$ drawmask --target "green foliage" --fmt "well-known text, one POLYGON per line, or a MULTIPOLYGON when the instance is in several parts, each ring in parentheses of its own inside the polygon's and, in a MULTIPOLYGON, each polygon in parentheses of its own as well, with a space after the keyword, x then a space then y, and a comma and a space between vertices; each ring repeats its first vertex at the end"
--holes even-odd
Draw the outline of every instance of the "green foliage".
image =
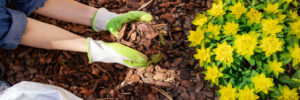
MULTIPOLYGON (((205 73, 205 80, 211 81, 212 83, 221 87, 219 91, 231 90, 228 88, 224 88, 229 82, 236 90, 237 94, 241 95, 243 90, 246 91, 245 86, 249 87, 250 91, 256 94, 250 96, 257 99, 255 95, 259 95, 260 99, 273 98, 282 98, 287 95, 282 92, 289 90, 285 87, 284 90, 278 87, 287 85, 291 91, 300 88, 300 73, 299 69, 300 55, 299 41, 300 37, 300 18, 297 14, 297 10, 299 10, 299 2, 296 0, 244 0, 214 0, 214 3, 211 9, 202 14, 198 14, 192 23, 198 27, 188 38, 192 45, 191 46, 197 48, 197 54, 194 55, 196 59, 200 61, 200 66, 207 70, 205 73)), ((242 96, 234 96, 234 94, 224 96, 221 92, 216 92, 221 95, 220 99, 224 99, 232 97, 242 99, 242 96)), ((299 89, 296 93, 295 98, 299 98, 299 89)))

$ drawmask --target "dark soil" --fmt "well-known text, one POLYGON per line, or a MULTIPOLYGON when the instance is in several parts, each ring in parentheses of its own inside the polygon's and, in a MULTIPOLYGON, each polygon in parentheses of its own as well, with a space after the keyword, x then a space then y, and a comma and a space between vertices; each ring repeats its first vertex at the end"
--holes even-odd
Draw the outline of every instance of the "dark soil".
MULTIPOLYGON (((143 99, 156 100, 166 99, 187 100, 193 100, 216 99, 215 89, 210 87, 209 83, 203 80, 202 70, 199 66, 197 61, 193 59, 194 49, 189 47, 189 43, 186 38, 189 34, 189 30, 195 28, 190 24, 196 14, 204 11, 211 7, 211 0, 154 0, 148 5, 140 10, 152 13, 154 18, 151 24, 158 25, 166 24, 162 29, 162 35, 151 39, 150 46, 156 45, 159 47, 150 47, 151 49, 144 47, 140 51, 151 54, 155 54, 155 48, 160 50, 162 58, 157 64, 154 64, 147 68, 133 69, 128 68, 122 65, 117 64, 95 63, 89 64, 87 56, 85 53, 51 50, 47 50, 21 46, 13 50, 0 49, 0 59, 6 67, 7 71, 5 76, 5 80, 12 85, 24 80, 44 83, 58 86, 68 90, 78 96, 88 100, 103 99, 135 99, 139 100, 143 99), (160 37, 164 37, 163 46, 160 37)), ((116 13, 124 13, 130 11, 136 10, 151 0, 76 0, 82 3, 99 8, 104 7, 116 13)), ((91 28, 87 26, 64 22, 33 14, 31 17, 39 20, 48 23, 58 26, 79 35, 86 37, 91 37, 97 40, 104 40, 113 41, 109 32, 102 31, 98 33, 93 32, 91 28)), ((138 49, 140 47, 132 47, 138 43, 130 34, 131 37, 124 39, 123 44, 130 43, 135 44, 131 47, 138 49)), ((128 24, 128 26, 133 27, 128 24)))

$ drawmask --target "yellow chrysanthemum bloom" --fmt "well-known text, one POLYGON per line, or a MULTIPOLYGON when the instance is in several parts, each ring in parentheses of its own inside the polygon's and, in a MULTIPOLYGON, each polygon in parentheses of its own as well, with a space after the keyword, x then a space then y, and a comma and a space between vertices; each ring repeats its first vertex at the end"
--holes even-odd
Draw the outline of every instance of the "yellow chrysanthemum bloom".
POLYGON ((277 16, 278 18, 277 19, 279 23, 283 23, 285 18, 286 18, 286 15, 284 14, 278 13, 277 16))
POLYGON ((223 26, 224 30, 223 33, 226 35, 233 35, 237 34, 237 32, 239 29, 239 24, 237 24, 234 22, 225 22, 227 23, 223 26))
POLYGON ((254 90, 255 89, 249 89, 247 85, 246 85, 243 90, 241 88, 239 91, 238 96, 238 100, 255 100, 259 99, 259 96, 255 95, 254 90))
POLYGON ((265 93, 266 94, 268 94, 269 87, 270 88, 274 86, 273 79, 271 78, 267 78, 264 73, 259 74, 261 75, 257 75, 253 77, 251 77, 252 82, 254 83, 254 87, 255 91, 259 92, 261 91, 265 93))
POLYGON ((251 59, 250 58, 254 53, 254 49, 256 48, 257 42, 257 38, 259 34, 258 34, 253 31, 249 32, 249 34, 237 35, 236 36, 236 40, 234 42, 234 47, 237 53, 241 54, 242 55, 247 59, 251 59))
POLYGON ((200 66, 201 66, 206 62, 210 63, 211 61, 210 56, 211 58, 210 52, 210 48, 206 48, 206 49, 203 47, 200 48, 202 49, 197 49, 197 54, 194 55, 195 58, 200 60, 199 61, 200 66))
POLYGON ((206 31, 207 32, 212 32, 212 35, 210 36, 216 36, 220 34, 220 32, 221 26, 219 25, 214 25, 211 23, 209 23, 207 28, 206 31))
POLYGON ((290 23, 290 25, 291 29, 290 34, 292 34, 296 35, 297 39, 300 39, 300 27, 299 29, 300 25, 300 20, 299 18, 296 22, 290 23))
POLYGON ((211 68, 211 66, 207 67, 207 72, 205 73, 206 77, 205 75, 205 80, 210 80, 217 85, 218 85, 218 78, 223 76, 222 70, 219 70, 217 66, 214 64, 213 64, 211 68))
POLYGON ((281 68, 282 64, 282 62, 278 62, 275 60, 271 62, 270 61, 268 62, 269 70, 273 72, 277 77, 279 73, 283 73, 285 71, 283 70, 285 69, 281 68))
POLYGON ((276 3, 274 4, 268 3, 266 8, 264 10, 269 13, 276 13, 280 11, 278 9, 279 5, 280 4, 276 3))
POLYGON ((227 87, 223 86, 220 86, 220 90, 219 91, 221 95, 219 99, 220 100, 235 100, 237 96, 236 89, 237 88, 232 88, 232 86, 230 82, 229 84, 228 82, 227 87))
POLYGON ((238 20, 242 14, 246 12, 247 12, 247 8, 246 8, 239 2, 237 3, 233 6, 229 7, 230 10, 233 15, 235 15, 235 16, 238 20))
POLYGON ((251 8, 249 12, 248 11, 246 15, 249 20, 250 23, 260 23, 261 18, 263 17, 261 12, 258 12, 260 11, 253 9, 255 8, 251 8))
POLYGON ((218 1, 220 2, 214 3, 212 4, 212 8, 206 11, 209 13, 209 14, 216 17, 224 15, 225 13, 223 9, 223 5, 222 1, 218 1))
POLYGON ((297 88, 295 88, 291 90, 290 90, 288 86, 285 85, 280 91, 281 95, 282 96, 278 97, 278 100, 299 100, 299 96, 297 92, 297 88))
POLYGON ((270 36, 266 37, 263 37, 261 41, 260 40, 260 44, 261 42, 260 47, 262 50, 263 51, 265 52, 266 57, 268 57, 274 53, 276 53, 278 51, 282 51, 282 46, 284 43, 280 40, 274 36, 270 36))
POLYGON ((288 49, 293 60, 293 65, 295 66, 300 63, 300 49, 298 45, 300 44, 295 44, 295 48, 288 47, 288 49))
POLYGON ((195 46, 200 44, 204 38, 204 32, 201 30, 199 29, 195 31, 190 31, 190 35, 188 36, 188 40, 191 41, 191 46, 195 46))
POLYGON ((207 22, 207 18, 205 14, 204 13, 202 14, 197 14, 196 18, 191 22, 195 25, 197 25, 201 26, 207 22))
POLYGON ((218 44, 217 48, 214 49, 214 54, 215 52, 216 56, 215 60, 218 60, 222 62, 230 67, 232 62, 233 62, 233 58, 232 55, 233 57, 233 52, 234 50, 231 45, 228 45, 226 41, 221 44, 218 44))
POLYGON ((290 18, 293 20, 298 18, 298 14, 297 11, 290 11, 290 18))
POLYGON ((265 36, 266 36, 270 35, 268 34, 276 36, 276 33, 278 33, 282 31, 283 26, 282 25, 278 25, 278 20, 274 19, 263 19, 262 22, 262 31, 265 36))

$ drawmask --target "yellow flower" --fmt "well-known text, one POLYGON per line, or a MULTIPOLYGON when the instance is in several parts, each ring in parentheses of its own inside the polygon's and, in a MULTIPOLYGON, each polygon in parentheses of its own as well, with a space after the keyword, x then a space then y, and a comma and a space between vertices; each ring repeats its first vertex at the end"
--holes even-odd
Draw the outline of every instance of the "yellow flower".
POLYGON ((197 54, 196 54, 193 56, 197 59, 199 59, 200 66, 201 66, 206 62, 210 63, 211 61, 210 56, 211 58, 210 52, 210 48, 206 48, 206 49, 203 47, 200 48, 202 49, 197 49, 197 54))
POLYGON ((201 26, 207 22, 207 18, 205 14, 204 13, 202 14, 197 14, 196 18, 191 22, 195 25, 197 25, 201 26))
POLYGON ((295 67, 298 63, 299 65, 300 59, 300 51, 299 44, 295 44, 295 48, 288 47, 288 49, 293 60, 293 64, 295 67))
POLYGON ((191 41, 191 46, 195 46, 200 44, 202 41, 204 37, 204 32, 201 30, 199 29, 195 31, 190 31, 190 35, 188 36, 188 40, 191 41))
POLYGON ((229 84, 228 82, 227 87, 223 86, 220 86, 220 90, 219 91, 221 95, 219 99, 220 100, 235 100, 237 96, 236 89, 237 88, 232 88, 232 86, 230 82, 229 84))
POLYGON ((223 33, 226 35, 233 35, 237 34, 237 32, 239 28, 239 24, 237 24, 234 22, 225 22, 227 23, 223 26, 224 30, 223 33))
POLYGON ((288 86, 285 85, 282 89, 280 89, 281 96, 277 98, 279 99, 277 100, 299 100, 299 95, 298 97, 297 89, 295 88, 291 90, 290 90, 288 86))
POLYGON ((277 19, 279 23, 283 23, 285 18, 286 18, 286 15, 284 14, 279 13, 277 14, 278 18, 277 19))
POLYGON ((290 23, 290 25, 291 29, 290 34, 292 34, 296 35, 297 39, 300 39, 300 27, 299 29, 300 25, 300 19, 298 19, 297 22, 290 23))
POLYGON ((264 10, 269 13, 275 13, 280 12, 278 10, 279 4, 277 3, 274 4, 268 3, 266 8, 264 10))
POLYGON ((230 8, 232 15, 233 13, 238 20, 242 14, 246 12, 247 12, 247 8, 246 8, 239 2, 237 3, 233 6, 229 7, 229 10, 230 8))
POLYGON ((297 11, 292 12, 294 11, 290 11, 290 17, 292 20, 297 19, 298 16, 297 11))
POLYGON ((260 48, 263 49, 261 50, 265 52, 266 57, 268 57, 274 53, 276 53, 278 51, 282 51, 282 46, 284 43, 274 36, 270 36, 266 37, 263 37, 262 41, 261 39, 261 43, 260 48))
POLYGON ((228 45, 226 41, 221 44, 218 44, 217 48, 214 49, 214 53, 216 54, 216 58, 215 59, 220 61, 224 63, 225 64, 227 64, 230 68, 232 61, 233 63, 233 56, 232 58, 233 54, 233 50, 235 50, 230 46, 232 45, 228 45))
POLYGON ((268 94, 269 87, 270 88, 274 86, 273 79, 271 78, 267 78, 264 73, 259 74, 261 75, 257 75, 253 77, 251 77, 252 82, 254 83, 254 87, 255 91, 259 92, 261 91, 265 93, 266 94, 268 94))
POLYGON ((207 28, 206 31, 207 32, 212 32, 212 35, 215 36, 219 35, 220 33, 221 26, 219 25, 214 25, 211 23, 209 23, 207 28))
POLYGON ((281 68, 282 64, 282 62, 278 62, 275 60, 272 62, 268 61, 269 70, 273 72, 277 77, 279 73, 283 73, 285 71, 283 70, 285 69, 281 68))
POLYGON ((260 97, 256 95, 255 96, 254 89, 249 89, 247 85, 246 85, 243 90, 241 89, 239 90, 238 99, 239 100, 256 100, 260 97))
POLYGON ((262 31, 265 36, 266 36, 270 35, 268 34, 276 36, 276 33, 278 33, 282 31, 283 26, 279 25, 278 24, 278 20, 274 19, 275 20, 271 19, 263 19, 262 22, 262 31))
POLYGON ((249 34, 238 35, 236 36, 236 40, 234 42, 234 47, 236 50, 236 52, 242 55, 247 59, 251 59, 250 58, 254 53, 254 49, 255 49, 257 44, 257 40, 258 34, 257 35, 254 31, 250 31, 252 32, 249 32, 249 34))
POLYGON ((215 3, 212 4, 212 8, 207 11, 209 14, 216 17, 224 15, 225 13, 223 9, 223 4, 220 0, 219 2, 215 3))
POLYGON ((205 73, 206 77, 205 75, 205 80, 211 80, 212 82, 217 84, 218 86, 218 78, 223 76, 222 70, 219 70, 217 66, 214 64, 213 64, 211 68, 211 66, 207 67, 207 72, 205 73))
POLYGON ((251 8, 249 12, 248 11, 246 15, 249 20, 250 23, 260 23, 261 18, 263 17, 261 12, 258 12, 260 11, 253 9, 255 8, 251 8))

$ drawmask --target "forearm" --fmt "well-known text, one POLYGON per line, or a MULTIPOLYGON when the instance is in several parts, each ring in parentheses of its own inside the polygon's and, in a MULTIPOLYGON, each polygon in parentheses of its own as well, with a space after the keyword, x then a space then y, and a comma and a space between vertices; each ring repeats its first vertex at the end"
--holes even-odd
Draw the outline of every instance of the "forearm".
POLYGON ((87 52, 87 49, 86 38, 79 36, 63 29, 49 24, 45 23, 29 18, 26 19, 28 19, 28 23, 26 29, 26 30, 22 38, 21 44, 32 47, 48 49, 63 50, 73 51, 82 52, 87 52))
POLYGON ((53 18, 69 22, 72 22, 85 25, 91 26, 92 20, 94 15, 97 11, 97 9, 93 7, 82 4, 73 0, 47 0, 44 6, 36 10, 35 12, 42 15, 53 18))

